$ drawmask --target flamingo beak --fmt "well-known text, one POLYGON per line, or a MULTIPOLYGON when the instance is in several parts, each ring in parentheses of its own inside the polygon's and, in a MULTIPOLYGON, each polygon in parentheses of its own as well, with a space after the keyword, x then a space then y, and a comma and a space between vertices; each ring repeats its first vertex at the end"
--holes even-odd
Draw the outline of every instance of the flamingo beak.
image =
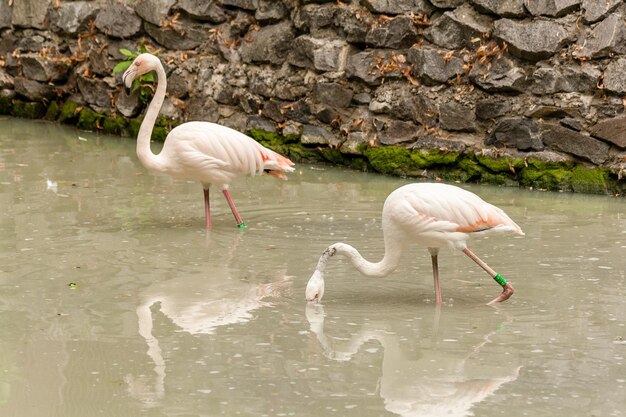
POLYGON ((305 297, 308 302, 320 303, 324 293, 324 280, 323 273, 318 270, 316 270, 308 282, 305 292, 305 297))
POLYGON ((131 91, 132 84, 137 74, 137 73, 136 69, 134 65, 131 65, 124 73, 122 77, 123 82, 125 91, 127 95, 129 95, 131 91))

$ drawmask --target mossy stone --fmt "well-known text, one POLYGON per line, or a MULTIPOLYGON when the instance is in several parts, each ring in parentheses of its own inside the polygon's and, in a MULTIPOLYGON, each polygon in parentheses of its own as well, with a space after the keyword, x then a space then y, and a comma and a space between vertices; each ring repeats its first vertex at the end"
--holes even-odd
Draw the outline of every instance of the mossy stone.
POLYGON ((164 142, 169 132, 169 128, 159 126, 155 126, 153 129, 151 136, 151 140, 158 142, 164 142))
POLYGON ((41 119, 46 114, 46 110, 45 106, 41 103, 37 102, 26 102, 14 101, 12 108, 11 115, 17 117, 31 119, 41 119))
POLYGON ((478 162, 493 172, 512 172, 510 167, 513 167, 516 172, 521 169, 525 167, 524 159, 520 158, 510 158, 506 157, 496 158, 488 156, 478 154, 475 155, 478 162))
POLYGON ((465 155, 459 162, 458 167, 465 173, 463 181, 476 180, 480 178, 483 174, 487 172, 485 168, 480 165, 472 156, 465 155))
POLYGON ((128 132, 131 137, 136 138, 137 138, 140 127, 143 120, 144 119, 137 117, 139 118, 130 119, 128 123, 128 132))
POLYGON ((571 188, 576 192, 586 193, 603 194, 608 193, 609 174, 604 170, 599 168, 588 169, 581 166, 578 166, 571 171, 571 188))
POLYGON ((58 120, 63 123, 75 123, 77 119, 77 110, 79 107, 77 103, 70 101, 66 101, 61 107, 59 116, 58 120))
POLYGON ((427 151, 419 150, 411 151, 411 159, 418 168, 425 168, 438 165, 451 165, 456 163, 460 156, 460 153, 451 151, 445 152, 438 149, 431 149, 427 151))
POLYGON ((529 166, 521 171, 519 177, 521 185, 540 189, 553 190, 570 190, 572 173, 567 167, 559 167, 551 169, 542 170, 533 166, 529 166))
POLYGON ((321 154, 325 160, 338 165, 347 165, 347 160, 344 156, 338 149, 332 148, 321 148, 321 154))
POLYGON ((411 152, 403 148, 395 146, 388 146, 384 147, 377 147, 367 148, 364 152, 364 154, 373 168, 378 172, 385 174, 391 175, 406 176, 420 168, 416 164, 411 158, 411 152))
POLYGON ((544 161, 534 158, 526 158, 526 165, 529 167, 533 167, 541 171, 546 171, 556 169, 566 169, 570 170, 574 167, 574 163, 570 161, 564 161, 554 162, 544 161))
POLYGON ((272 143, 282 143, 285 141, 281 140, 281 135, 275 132, 270 132, 259 129, 251 129, 247 131, 248 135, 253 138, 257 141, 261 143, 265 142, 272 143))
POLYGON ((325 160, 324 159, 321 154, 321 153, 313 149, 306 148, 301 143, 296 143, 294 144, 274 146, 268 146, 268 148, 273 150, 287 157, 293 161, 321 162, 325 160))
POLYGON ((105 119, 105 116, 94 111, 88 108, 83 108, 80 112, 78 118, 77 126, 81 129, 86 130, 97 130, 101 128, 103 120, 105 119))
POLYGON ((109 134, 121 135, 127 127, 127 119, 119 115, 112 116, 106 117, 103 123, 103 131, 109 134))
POLYGON ((45 113, 44 119, 52 121, 56 120, 61 111, 59 106, 57 102, 55 101, 51 101, 46 110, 46 115, 45 113))
POLYGON ((8 97, 4 96, 0 96, 0 114, 4 115, 8 115, 11 113, 12 103, 12 99, 8 97))
POLYGON ((507 175, 503 174, 496 174, 488 172, 483 172, 479 181, 484 184, 497 185, 510 185, 511 182, 507 175))

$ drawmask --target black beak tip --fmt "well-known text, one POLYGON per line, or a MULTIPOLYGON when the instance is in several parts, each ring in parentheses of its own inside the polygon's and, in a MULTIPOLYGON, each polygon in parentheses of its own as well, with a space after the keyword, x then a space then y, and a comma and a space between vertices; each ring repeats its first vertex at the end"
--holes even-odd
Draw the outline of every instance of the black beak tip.
POLYGON ((124 90, 126 94, 126 95, 130 95, 131 91, 131 90, 128 86, 124 85, 124 90))

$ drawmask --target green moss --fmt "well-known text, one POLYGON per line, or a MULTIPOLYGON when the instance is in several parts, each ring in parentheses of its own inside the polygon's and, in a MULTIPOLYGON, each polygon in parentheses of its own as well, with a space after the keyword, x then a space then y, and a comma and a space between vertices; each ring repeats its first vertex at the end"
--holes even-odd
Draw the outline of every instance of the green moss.
POLYGON ((479 164, 472 155, 466 155, 459 161, 458 166, 464 173, 463 177, 461 180, 465 182, 472 180, 478 180, 483 174, 487 172, 486 169, 479 164))
POLYGON ((56 101, 52 101, 48 106, 44 119, 54 121, 52 120, 56 120, 59 115, 60 111, 59 105, 56 101))
POLYGON ((11 114, 16 117, 32 119, 42 119, 46 112, 45 106, 41 103, 37 102, 30 102, 26 103, 18 101, 14 101, 13 104, 11 114))
POLYGON ((127 119, 119 115, 110 116, 105 118, 102 126, 104 132, 110 134, 121 135, 126 129, 128 124, 127 119))
POLYGON ((61 106, 59 118, 58 120, 63 123, 75 123, 77 119, 77 114, 78 104, 71 101, 67 101, 61 106))
POLYGON ((584 193, 604 194, 608 193, 609 176, 607 172, 600 168, 587 169, 578 165, 571 173, 571 186, 574 191, 584 193))
POLYGON ((283 143, 281 135, 275 132, 270 132, 259 129, 251 129, 247 131, 247 134, 253 138, 257 141, 263 143, 263 142, 276 143, 283 143))
POLYGON ((499 185, 512 185, 512 181, 508 177, 507 175, 503 174, 497 174, 486 172, 481 174, 480 182, 484 184, 499 185))
POLYGON ((94 111, 88 108, 84 108, 79 112, 77 124, 77 127, 84 130, 99 130, 102 126, 105 116, 94 111))
POLYGON ((569 169, 569 167, 558 167, 558 165, 551 165, 554 163, 549 163, 549 166, 555 166, 557 167, 544 170, 540 170, 534 166, 522 169, 519 176, 520 184, 526 186, 540 189, 553 190, 571 190, 571 181, 572 173, 569 169))
POLYGON ((541 171, 544 171, 556 169, 566 169, 570 170, 574 167, 574 163, 570 161, 566 161, 552 162, 544 161, 534 158, 528 158, 526 161, 526 165, 529 167, 533 167, 541 171))
POLYGON ((411 151, 411 160, 420 168, 425 168, 437 165, 451 165, 456 163, 460 156, 460 153, 456 152, 445 152, 438 149, 431 149, 427 151, 419 150, 411 151))
POLYGON ((411 158, 411 152, 403 148, 395 146, 387 146, 385 147, 378 147, 368 148, 364 151, 364 155, 368 160, 372 167, 378 172, 385 174, 391 175, 406 176, 412 173, 416 173, 419 168, 415 162, 411 158))
POLYGON ((525 167, 524 159, 520 158, 510 158, 506 157, 498 158, 477 154, 475 155, 478 162, 493 172, 499 173, 500 172, 511 172, 511 167, 513 167, 516 172, 525 167))
POLYGON ((321 153, 324 159, 332 163, 340 165, 347 165, 348 161, 346 157, 337 149, 331 148, 322 148, 321 153))
POLYGON ((151 139, 154 141, 160 142, 164 142, 169 132, 169 128, 159 126, 155 126, 152 132, 151 139))
POLYGON ((320 152, 314 149, 308 148, 299 143, 294 144, 273 146, 271 144, 267 147, 273 150, 286 156, 293 161, 321 162, 325 160, 324 159, 320 152))
POLYGON ((0 114, 5 115, 10 115, 12 106, 12 102, 11 98, 4 96, 0 96, 0 114))
POLYGON ((139 118, 130 119, 128 122, 128 132, 131 137, 136 138, 138 135, 139 130, 143 119, 138 117, 139 118))

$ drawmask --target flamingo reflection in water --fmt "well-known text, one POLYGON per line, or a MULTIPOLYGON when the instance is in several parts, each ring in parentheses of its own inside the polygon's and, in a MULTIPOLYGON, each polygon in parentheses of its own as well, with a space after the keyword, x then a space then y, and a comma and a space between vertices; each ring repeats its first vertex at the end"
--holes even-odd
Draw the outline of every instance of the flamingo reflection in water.
POLYGON ((244 323, 254 319, 254 311, 274 305, 268 299, 279 296, 289 291, 291 281, 282 273, 283 279, 268 283, 245 282, 237 278, 229 267, 212 265, 202 278, 190 283, 188 277, 180 276, 153 285, 145 290, 141 297, 142 301, 136 308, 139 333, 148 346, 147 353, 154 365, 154 380, 148 376, 136 377, 129 374, 125 378, 130 395, 141 401, 147 406, 156 406, 165 393, 166 364, 164 358, 164 353, 153 330, 158 312, 169 319, 179 329, 191 335, 205 335, 214 334, 220 327, 244 323))
MULTIPOLYGON (((488 343, 496 331, 490 332, 483 337, 483 341, 472 349, 468 354, 458 357, 458 353, 437 349, 422 350, 418 355, 407 355, 402 346, 406 344, 407 334, 400 334, 390 323, 372 322, 368 323, 365 328, 346 342, 344 336, 337 340, 324 333, 324 320, 325 314, 323 305, 307 303, 305 314, 312 330, 324 351, 324 356, 335 361, 350 361, 368 341, 377 341, 383 347, 382 374, 379 381, 379 391, 387 411, 405 417, 434 417, 438 416, 461 417, 473 415, 472 408, 494 393, 504 385, 517 380, 521 366, 489 367, 480 362, 479 369, 471 359, 488 343), (341 343, 342 350, 332 345, 336 342, 341 343)), ((435 312, 434 325, 438 328, 440 309, 435 312)))

